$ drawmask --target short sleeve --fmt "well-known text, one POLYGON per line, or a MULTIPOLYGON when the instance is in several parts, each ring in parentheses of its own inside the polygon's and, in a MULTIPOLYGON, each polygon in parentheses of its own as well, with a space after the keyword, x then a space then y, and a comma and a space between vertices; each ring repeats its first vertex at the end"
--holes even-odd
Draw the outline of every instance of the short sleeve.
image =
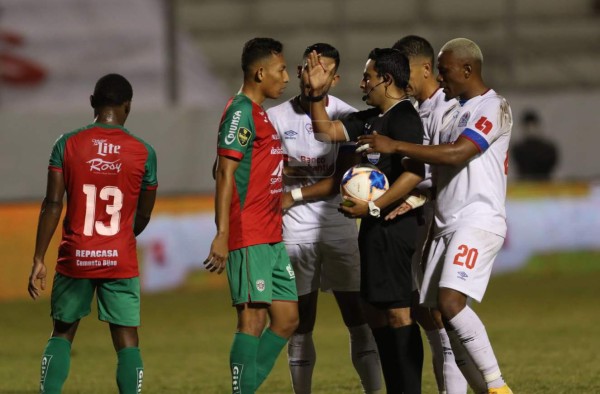
POLYGON ((493 99, 495 100, 488 100, 479 105, 470 118, 465 128, 460 136, 467 138, 476 145, 480 152, 486 151, 492 143, 501 135, 506 131, 504 124, 507 120, 511 122, 510 117, 510 110, 505 100, 493 99))
POLYGON ((153 147, 148 144, 145 144, 148 151, 148 156, 145 165, 145 172, 142 181, 142 190, 153 190, 157 189, 158 185, 157 178, 157 158, 156 153, 153 147))
POLYGON ((63 167, 63 161, 67 137, 63 133, 55 142, 50 156, 48 169, 55 171, 62 171, 63 167))
POLYGON ((255 129, 253 119, 253 109, 252 102, 244 96, 238 95, 233 100, 224 112, 219 129, 218 142, 218 147, 217 151, 218 155, 230 157, 237 160, 241 160, 250 146, 252 146, 255 136, 255 129))
MULTIPOLYGON (((403 109, 393 112, 393 117, 389 120, 388 129, 388 136, 395 140, 402 141, 414 144, 423 144, 424 136, 424 130, 421 118, 416 110, 408 101, 403 109)), ((404 105, 401 103, 397 105, 404 105)))

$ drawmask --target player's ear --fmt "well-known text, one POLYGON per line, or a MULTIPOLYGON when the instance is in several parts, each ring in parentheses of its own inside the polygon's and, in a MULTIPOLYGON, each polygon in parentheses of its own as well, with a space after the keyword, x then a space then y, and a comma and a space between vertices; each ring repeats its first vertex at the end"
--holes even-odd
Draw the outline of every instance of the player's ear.
POLYGON ((124 103, 124 111, 127 116, 130 112, 131 108, 131 101, 128 101, 124 103))
POLYGON ((92 95, 91 94, 89 98, 91 107, 94 108, 94 96, 92 95))
POLYGON ((427 62, 423 64, 424 72, 424 76, 425 78, 429 78, 433 73, 432 72, 432 67, 431 63, 427 62))
POLYGON ((340 80, 340 76, 339 74, 335 74, 332 79, 331 87, 337 86, 336 85, 339 81, 340 80))
POLYGON ((463 66, 465 79, 468 79, 470 76, 472 72, 472 66, 470 64, 466 64, 463 66))
POLYGON ((392 74, 387 73, 383 75, 383 79, 385 83, 385 86, 391 86, 389 85, 393 84, 393 79, 391 75, 392 74))
POLYGON ((255 73, 255 82, 260 83, 264 78, 264 68, 262 67, 258 67, 255 73))

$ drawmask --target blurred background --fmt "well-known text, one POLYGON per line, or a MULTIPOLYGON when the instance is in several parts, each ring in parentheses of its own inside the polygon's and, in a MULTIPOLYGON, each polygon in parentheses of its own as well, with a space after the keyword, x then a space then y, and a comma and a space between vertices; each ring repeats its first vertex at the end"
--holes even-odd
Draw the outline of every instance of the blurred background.
MULTIPOLYGON (((110 72, 121 73, 131 81, 134 89, 133 110, 126 127, 156 147, 159 161, 159 199, 153 221, 139 239, 144 289, 156 292, 179 286, 189 273, 201 267, 214 233, 211 166, 214 159, 218 122, 227 99, 241 87, 240 55, 243 44, 255 36, 270 36, 283 42, 291 81, 281 101, 265 103, 266 108, 297 94, 295 71, 305 47, 316 42, 329 42, 341 52, 341 82, 332 93, 361 109, 359 84, 368 52, 375 47, 388 47, 404 35, 415 34, 428 38, 436 51, 451 38, 468 37, 479 44, 484 54, 484 80, 511 103, 514 119, 509 178, 508 239, 495 267, 498 271, 516 269, 532 255, 551 251, 600 249, 600 201, 598 153, 600 135, 600 0, 405 0, 401 1, 319 0, 102 0, 1 0, 0 11, 0 176, 3 181, 0 193, 0 299, 23 298, 32 255, 39 205, 45 193, 46 169, 51 146, 58 136, 93 121, 89 98, 98 77, 110 72)), ((47 255, 48 266, 54 265, 57 236, 47 255)))

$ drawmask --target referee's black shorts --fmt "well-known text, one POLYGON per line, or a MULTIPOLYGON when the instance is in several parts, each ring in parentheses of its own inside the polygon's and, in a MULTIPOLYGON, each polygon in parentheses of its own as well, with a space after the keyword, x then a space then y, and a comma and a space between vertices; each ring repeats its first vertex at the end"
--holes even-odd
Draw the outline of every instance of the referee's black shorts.
POLYGON ((385 308, 400 308, 411 307, 412 285, 411 261, 415 248, 418 219, 418 212, 411 211, 390 221, 370 217, 362 219, 359 234, 359 244, 361 263, 361 295, 366 302, 385 308))

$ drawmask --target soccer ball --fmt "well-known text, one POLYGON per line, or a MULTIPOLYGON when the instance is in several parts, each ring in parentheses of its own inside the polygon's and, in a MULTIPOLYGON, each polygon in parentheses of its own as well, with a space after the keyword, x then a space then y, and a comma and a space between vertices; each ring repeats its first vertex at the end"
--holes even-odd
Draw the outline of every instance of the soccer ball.
POLYGON ((341 194, 353 197, 363 201, 375 201, 389 189, 389 183, 384 173, 374 166, 360 164, 349 168, 343 176, 341 183, 341 194))

